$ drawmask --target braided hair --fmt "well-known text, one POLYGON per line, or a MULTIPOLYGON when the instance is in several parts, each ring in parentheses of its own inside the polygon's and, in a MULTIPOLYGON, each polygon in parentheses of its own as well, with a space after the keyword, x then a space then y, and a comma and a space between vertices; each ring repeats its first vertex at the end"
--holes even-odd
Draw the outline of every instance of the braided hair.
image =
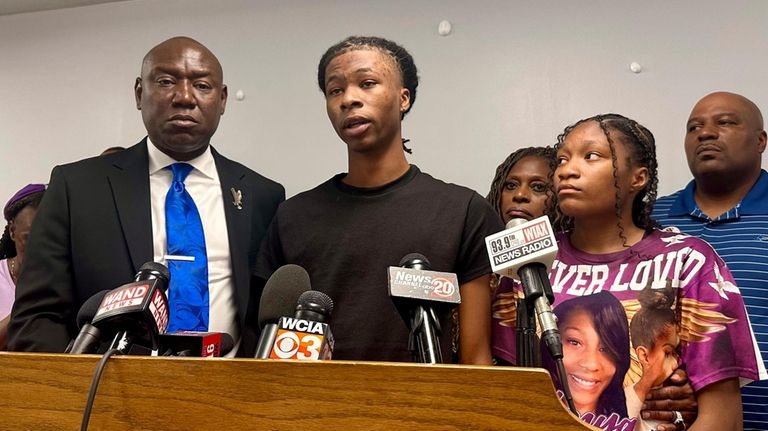
POLYGON ((546 203, 545 214, 549 216, 553 216, 555 208, 554 189, 552 178, 556 165, 556 151, 551 147, 526 147, 517 150, 510 154, 496 169, 495 175, 492 181, 490 189, 486 199, 500 217, 502 215, 501 200, 507 176, 513 167, 522 159, 526 157, 538 157, 546 160, 550 168, 548 176, 549 180, 546 203))
POLYGON ((654 289, 651 282, 638 294, 638 300, 641 306, 640 310, 636 312, 630 323, 630 330, 631 340, 634 347, 643 346, 653 350, 659 337, 671 329, 679 329, 682 310, 681 305, 682 299, 678 297, 679 289, 671 287, 671 282, 667 281, 666 287, 659 289, 654 289))
MULTIPOLYGON (((608 113, 587 118, 565 128, 563 132, 557 138, 557 142, 554 146, 555 150, 559 150, 567 137, 575 128, 584 123, 592 121, 597 122, 605 135, 609 145, 611 153, 615 191, 615 207, 620 235, 626 246, 627 239, 620 221, 620 192, 618 174, 618 163, 615 146, 615 138, 619 138, 625 145, 629 154, 628 164, 644 167, 648 170, 649 179, 645 186, 635 197, 632 204, 632 221, 638 227, 648 232, 657 227, 658 223, 652 219, 651 213, 657 197, 658 171, 654 136, 648 129, 634 120, 615 113, 608 113)), ((573 220, 556 208, 555 224, 564 230, 573 229, 573 220)))
MULTIPOLYGON (((329 48, 321 58, 318 67, 318 84, 322 94, 326 93, 326 70, 330 62, 337 57, 348 52, 358 50, 377 50, 389 56, 398 68, 404 87, 409 90, 410 103, 407 109, 401 113, 401 121, 412 108, 416 98, 419 80, 418 73, 413 57, 406 49, 394 42, 383 38, 372 36, 350 36, 329 48)), ((403 138, 403 150, 409 153, 413 152, 404 145, 409 141, 403 138)))
POLYGON ((24 208, 29 207, 37 209, 44 195, 44 191, 34 192, 10 204, 6 207, 4 212, 8 222, 4 229, 2 236, 0 238, 0 259, 5 259, 15 257, 17 253, 15 244, 10 235, 10 226, 16 217, 24 208))

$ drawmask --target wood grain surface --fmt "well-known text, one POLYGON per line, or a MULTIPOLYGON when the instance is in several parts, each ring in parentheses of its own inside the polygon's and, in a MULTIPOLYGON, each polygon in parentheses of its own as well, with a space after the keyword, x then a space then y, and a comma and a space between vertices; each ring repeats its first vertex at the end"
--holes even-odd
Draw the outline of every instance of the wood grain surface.
MULTIPOLYGON (((91 416, 90 430, 368 430, 587 430, 556 399, 549 375, 540 369, 331 361, 325 362, 274 361, 243 359, 202 359, 135 357, 112 357, 105 368, 91 416)), ((99 356, 8 353, 0 353, 0 430, 78 430, 88 392, 99 356)))

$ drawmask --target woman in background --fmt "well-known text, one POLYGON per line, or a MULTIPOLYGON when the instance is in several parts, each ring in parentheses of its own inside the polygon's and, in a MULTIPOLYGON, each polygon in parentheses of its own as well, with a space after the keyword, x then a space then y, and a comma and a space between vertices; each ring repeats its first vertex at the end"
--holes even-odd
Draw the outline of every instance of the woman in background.
POLYGON ((7 329, 11 310, 15 296, 15 287, 22 265, 25 252, 25 247, 28 236, 39 205, 43 197, 46 185, 40 184, 29 184, 12 196, 4 208, 4 216, 7 224, 0 240, 0 278, 0 350, 5 348, 7 337, 7 329))
MULTIPOLYGON (((556 153, 552 147, 527 147, 514 151, 498 166, 489 192, 486 198, 505 224, 515 217, 530 220, 546 215, 553 215, 555 203, 552 178, 556 153)), ((492 353, 497 364, 525 364, 518 360, 516 344, 517 309, 525 305, 520 290, 515 289, 511 279, 502 277, 495 288, 492 309, 493 324, 492 329, 492 353)))
POLYGON ((491 205, 501 217, 505 224, 513 218, 522 218, 529 220, 545 215, 553 215, 555 203, 552 181, 552 173, 555 167, 555 150, 550 147, 526 147, 511 153, 497 168, 489 193, 486 198, 491 205))

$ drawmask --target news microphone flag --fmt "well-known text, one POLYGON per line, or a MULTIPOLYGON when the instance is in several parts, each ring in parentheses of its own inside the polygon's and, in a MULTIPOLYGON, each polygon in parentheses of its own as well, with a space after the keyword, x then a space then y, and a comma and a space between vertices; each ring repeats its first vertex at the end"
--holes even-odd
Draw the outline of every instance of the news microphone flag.
POLYGON ((158 283, 156 279, 129 283, 114 289, 105 295, 92 322, 96 324, 112 317, 135 312, 139 313, 148 311, 160 334, 166 330, 168 323, 168 310, 167 301, 162 290, 153 288, 158 283))
POLYGON ((443 302, 457 304, 461 303, 458 279, 455 273, 451 273, 391 266, 389 267, 388 280, 389 295, 393 297, 408 298, 418 300, 443 302))
POLYGON ((173 331, 175 332, 161 334, 160 337, 161 350, 166 349, 170 349, 173 355, 177 355, 182 354, 186 356, 206 358, 215 357, 220 357, 227 354, 232 348, 234 343, 229 334, 218 332, 184 331, 173 331), (230 340, 225 340, 228 336, 230 340))
POLYGON ((398 303, 405 304, 409 309, 410 318, 408 322, 409 332, 409 340, 408 345, 416 362, 434 364, 443 362, 439 338, 441 332, 440 323, 434 308, 438 303, 460 304, 460 296, 458 280, 456 275, 452 273, 439 272, 431 270, 431 265, 426 257, 418 253, 411 253, 402 258, 398 267, 389 267, 388 278, 388 288, 390 296, 398 303))
POLYGON ((270 354, 269 359, 322 360, 331 359, 334 341, 328 324, 294 317, 280 317, 274 344, 270 354))
POLYGON ((486 246, 490 262, 494 273, 519 280, 518 270, 523 266, 532 262, 537 262, 545 265, 547 269, 551 268, 557 253, 557 243, 551 225, 547 216, 543 216, 529 221, 514 219, 509 222, 506 229, 498 233, 486 237, 486 246))
POLYGON ((153 349, 159 349, 159 335, 165 332, 168 326, 169 316, 168 302, 163 289, 166 281, 155 278, 150 280, 135 281, 114 289, 105 295, 92 321, 93 325, 99 328, 106 328, 115 332, 120 331, 148 337, 153 349))
POLYGON ((562 340, 552 306, 555 298, 548 276, 557 254, 558 248, 552 227, 546 215, 530 221, 521 218, 509 220, 503 232, 486 237, 486 244, 490 262, 495 273, 519 280, 523 288, 526 306, 534 309, 541 332, 541 338, 556 363, 566 403, 572 412, 577 413, 570 391, 563 363, 563 351, 562 340))
POLYGON ((322 292, 309 290, 301 294, 298 299, 294 317, 282 317, 278 320, 275 341, 270 352, 269 359, 327 360, 331 358, 334 342, 328 322, 334 307, 332 299, 326 294, 322 292))

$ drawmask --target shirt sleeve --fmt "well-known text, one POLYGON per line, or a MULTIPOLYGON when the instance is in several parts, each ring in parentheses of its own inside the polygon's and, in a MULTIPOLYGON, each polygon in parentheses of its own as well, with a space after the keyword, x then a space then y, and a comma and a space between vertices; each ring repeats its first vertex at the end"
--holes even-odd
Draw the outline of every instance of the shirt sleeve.
POLYGON ((693 237, 686 239, 691 244, 681 261, 683 269, 681 276, 682 301, 681 312, 681 337, 683 341, 681 351, 682 358, 686 366, 690 381, 695 391, 715 382, 737 377, 745 384, 758 378, 757 359, 759 355, 749 323, 743 299, 728 268, 720 257, 708 243, 693 237))
POLYGON ((481 197, 477 193, 473 193, 468 204, 458 261, 457 274, 459 283, 463 284, 481 276, 491 273, 491 267, 486 250, 485 237, 502 230, 503 226, 500 218, 489 204, 481 197))

